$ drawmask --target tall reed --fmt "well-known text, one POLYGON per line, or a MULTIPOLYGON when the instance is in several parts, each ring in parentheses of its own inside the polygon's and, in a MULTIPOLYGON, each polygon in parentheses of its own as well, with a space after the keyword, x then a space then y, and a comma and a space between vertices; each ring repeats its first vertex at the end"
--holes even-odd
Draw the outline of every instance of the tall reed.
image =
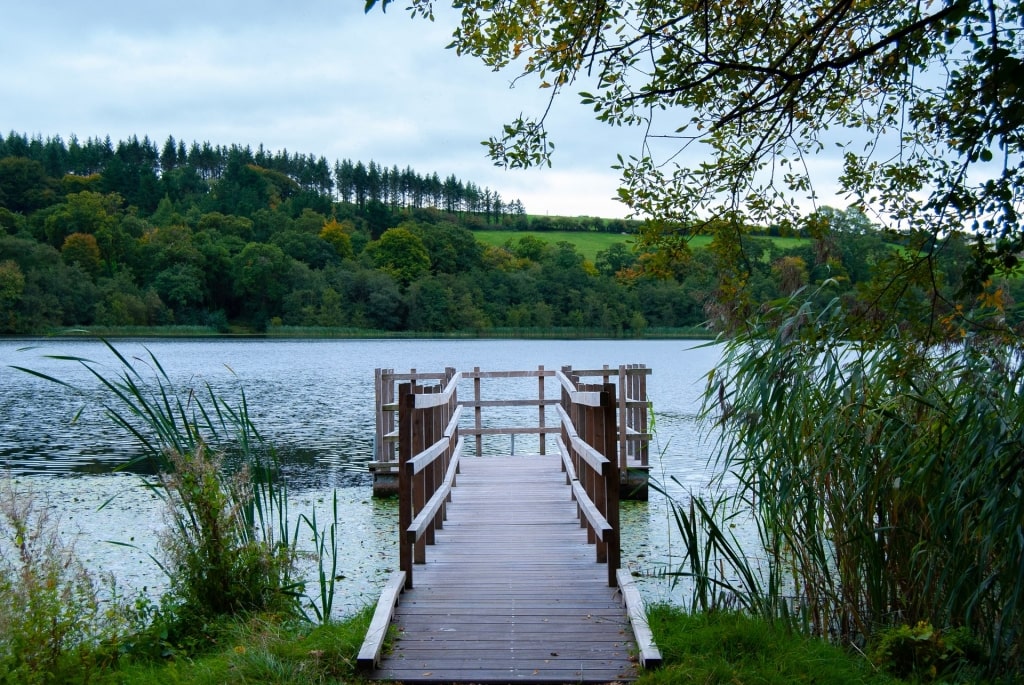
MULTIPOLYGON (((250 419, 244 390, 236 407, 225 402, 208 383, 203 389, 177 388, 154 355, 131 361, 108 342, 104 343, 121 365, 119 373, 110 374, 102 365, 82 357, 59 356, 53 357, 83 365, 106 392, 101 407, 108 417, 137 440, 143 459, 154 467, 155 480, 146 482, 151 490, 166 501, 170 520, 169 533, 164 540, 164 568, 170 578, 180 622, 186 623, 221 614, 293 607, 302 585, 293 579, 294 553, 288 542, 288 500, 284 484, 277 479, 278 464, 274 450, 266 444, 250 419), (227 453, 241 465, 231 470, 223 467, 227 453)), ((90 396, 62 380, 21 367, 26 372, 90 396)))
MULTIPOLYGON (((894 335, 883 340, 860 342, 846 339, 836 303, 817 313, 805 302, 771 324, 761 323, 726 343, 722 362, 709 377, 702 417, 721 429, 718 449, 719 501, 694 506, 679 527, 691 529, 691 538, 715 541, 713 526, 721 526, 721 512, 750 511, 767 559, 760 566, 735 551, 723 554, 730 541, 719 539, 715 546, 721 577, 740 578, 729 589, 748 594, 742 603, 771 619, 783 617, 813 634, 862 643, 878 626, 929 623, 939 628, 967 627, 986 644, 993 672, 1022 666, 1020 639, 1024 621, 1024 362, 1019 345, 974 340, 940 349, 894 335)), ((707 560, 693 572, 713 575, 707 560)))

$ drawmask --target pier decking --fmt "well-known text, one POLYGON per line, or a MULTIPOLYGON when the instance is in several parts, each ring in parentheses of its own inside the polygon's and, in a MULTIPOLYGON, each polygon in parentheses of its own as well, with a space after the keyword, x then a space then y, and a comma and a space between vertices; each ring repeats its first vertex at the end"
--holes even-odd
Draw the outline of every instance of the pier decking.
POLYGON ((586 386, 560 372, 559 425, 552 430, 557 448, 553 454, 463 457, 464 440, 458 429, 462 408, 457 399, 458 374, 450 373, 436 387, 403 384, 397 394, 399 446, 399 521, 401 569, 384 590, 359 657, 368 677, 406 682, 523 683, 613 682, 633 680, 641 666, 654 667, 661 659, 647 628, 640 599, 627 574, 619 571, 618 503, 620 480, 617 466, 614 389, 611 384, 586 386), (386 654, 382 646, 390 625, 396 639, 386 654))
POLYGON ((401 681, 436 680, 451 682, 610 682, 636 677, 636 648, 618 588, 608 587, 605 569, 594 561, 594 553, 580 524, 557 456, 520 456, 465 459, 443 529, 435 533, 436 554, 416 571, 416 585, 402 597, 392 621, 398 632, 397 642, 373 676, 401 681))

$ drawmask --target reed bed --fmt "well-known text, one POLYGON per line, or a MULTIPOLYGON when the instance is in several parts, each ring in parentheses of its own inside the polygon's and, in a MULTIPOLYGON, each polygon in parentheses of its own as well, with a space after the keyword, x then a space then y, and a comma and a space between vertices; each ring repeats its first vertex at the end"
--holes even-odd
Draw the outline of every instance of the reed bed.
POLYGON ((760 324, 726 343, 723 361, 709 376, 702 418, 720 434, 716 452, 717 494, 675 503, 676 520, 688 554, 682 574, 693 579, 693 605, 705 609, 731 605, 845 645, 867 648, 888 630, 913 627, 907 634, 930 639, 969 633, 983 649, 982 669, 990 675, 1021 672, 1020 639, 1024 621, 1024 361, 1019 346, 1004 340, 969 340, 939 348, 895 335, 879 341, 845 340, 837 306, 817 313, 804 303, 774 325, 760 324), (749 518, 760 536, 760 550, 741 550, 729 525, 738 517, 749 518))

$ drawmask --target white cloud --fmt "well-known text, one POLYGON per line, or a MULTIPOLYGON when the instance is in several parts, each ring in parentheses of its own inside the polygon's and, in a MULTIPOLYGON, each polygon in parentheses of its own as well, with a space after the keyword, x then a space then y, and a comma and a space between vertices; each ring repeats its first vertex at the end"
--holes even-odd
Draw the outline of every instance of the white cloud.
POLYGON ((603 126, 568 91, 553 109, 548 122, 556 147, 554 168, 511 172, 493 167, 480 144, 518 114, 542 113, 548 95, 527 84, 509 89, 510 74, 491 72, 482 64, 444 49, 455 23, 448 7, 435 23, 411 19, 400 6, 364 15, 359 0, 299 0, 291 4, 262 0, 157 0, 145 3, 123 0, 96 0, 91 3, 16 3, 0 26, 0 103, 0 128, 29 134, 121 138, 146 135, 160 143, 170 134, 179 140, 257 146, 323 156, 330 161, 347 158, 457 177, 500 192, 505 199, 521 199, 529 212, 539 214, 626 216, 627 209, 613 199, 619 178, 610 168, 616 153, 639 153, 642 131, 603 126))

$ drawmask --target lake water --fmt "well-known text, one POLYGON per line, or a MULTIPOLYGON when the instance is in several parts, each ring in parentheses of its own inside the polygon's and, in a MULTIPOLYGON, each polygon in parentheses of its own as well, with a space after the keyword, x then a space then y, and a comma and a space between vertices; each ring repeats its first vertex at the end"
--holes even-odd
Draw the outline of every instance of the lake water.
MULTIPOLYGON (((719 360, 719 348, 689 341, 357 340, 203 340, 120 340, 115 347, 127 358, 148 361, 151 352, 177 387, 203 389, 209 383, 221 397, 236 405, 243 387, 254 425, 282 454, 290 495, 292 520, 316 507, 323 522, 333 493, 337 492, 342 523, 340 583, 335 612, 342 615, 374 601, 382 583, 397 564, 397 517, 393 501, 374 499, 367 464, 372 458, 374 419, 374 368, 439 372, 445 368, 499 370, 572 367, 585 368, 641 363, 653 369, 647 388, 656 416, 656 438, 651 447, 652 475, 682 495, 706 488, 710 477, 706 467, 710 446, 699 434, 696 419, 707 371, 719 360)), ((90 358, 110 377, 119 374, 122 366, 101 342, 73 339, 37 340, 0 340, 0 468, 11 474, 20 490, 29 491, 60 520, 64 533, 75 537, 77 552, 94 568, 113 571, 121 587, 156 593, 166 582, 146 552, 158 553, 155 539, 164 521, 160 502, 142 486, 142 475, 111 471, 139 453, 137 447, 96 406, 105 398, 94 378, 78 363, 47 357, 53 355, 90 358), (11 367, 26 367, 85 389, 84 396, 11 367), (140 549, 105 542, 130 542, 140 549)), ((671 514, 664 499, 652 492, 650 503, 623 502, 623 564, 645 576, 679 561, 673 547, 671 514)), ((680 591, 652 578, 641 585, 649 600, 674 600, 680 591)), ((490 451, 507 451, 508 445, 496 444, 490 451)), ((522 396, 536 392, 536 380, 522 396)), ((532 451, 520 441, 517 451, 532 451)))

